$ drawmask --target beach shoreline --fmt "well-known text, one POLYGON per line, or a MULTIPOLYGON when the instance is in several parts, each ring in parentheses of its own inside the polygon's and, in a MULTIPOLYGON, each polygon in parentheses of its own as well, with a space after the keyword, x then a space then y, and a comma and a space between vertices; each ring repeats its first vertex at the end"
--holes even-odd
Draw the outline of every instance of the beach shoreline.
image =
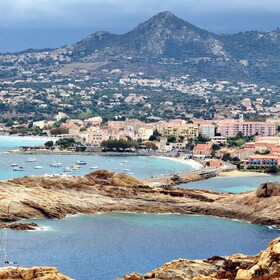
POLYGON ((220 172, 218 177, 254 177, 252 176, 258 177, 262 177, 269 176, 273 177, 270 173, 260 172, 248 171, 230 170, 225 170, 227 171, 222 171, 220 172))
POLYGON ((185 159, 182 157, 174 158, 176 157, 159 156, 153 156, 161 159, 165 159, 174 161, 182 163, 191 167, 195 170, 203 168, 203 165, 196 161, 192 159, 185 159))

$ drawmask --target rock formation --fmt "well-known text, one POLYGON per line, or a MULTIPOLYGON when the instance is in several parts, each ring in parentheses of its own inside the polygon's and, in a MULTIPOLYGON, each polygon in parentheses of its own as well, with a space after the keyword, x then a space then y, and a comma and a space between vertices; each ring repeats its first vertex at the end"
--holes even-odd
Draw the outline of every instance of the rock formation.
POLYGON ((268 182, 260 185, 257 191, 257 196, 260 197, 267 197, 276 196, 280 196, 280 183, 278 182, 268 182))
POLYGON ((152 271, 152 272, 142 275, 137 273, 133 273, 129 275, 124 275, 123 280, 144 280, 148 279, 161 280, 173 279, 180 280, 203 280, 224 279, 247 280, 256 279, 261 280, 280 279, 280 238, 278 238, 268 244, 268 248, 264 251, 255 256, 249 256, 238 254, 228 257, 215 256, 206 260, 192 260, 180 259, 165 264, 161 267, 152 271))
POLYGON ((0 221, 4 222, 20 220, 26 218, 64 218, 67 214, 88 213, 118 211, 156 213, 168 213, 197 214, 239 219, 254 223, 280 226, 280 197, 274 190, 280 183, 271 185, 273 195, 265 196, 256 195, 262 190, 240 193, 242 194, 221 193, 203 190, 191 190, 172 187, 151 187, 144 185, 141 181, 124 174, 118 174, 104 170, 100 170, 81 177, 69 176, 41 177, 26 177, 0 182, 0 221))
POLYGON ((12 223, 10 224, 0 223, 0 228, 8 228, 14 230, 36 230, 39 226, 35 223, 12 223))
POLYGON ((50 267, 34 267, 32 268, 14 268, 0 269, 0 279, 13 280, 21 280, 19 279, 28 280, 74 280, 70 278, 61 274, 56 268, 50 267))

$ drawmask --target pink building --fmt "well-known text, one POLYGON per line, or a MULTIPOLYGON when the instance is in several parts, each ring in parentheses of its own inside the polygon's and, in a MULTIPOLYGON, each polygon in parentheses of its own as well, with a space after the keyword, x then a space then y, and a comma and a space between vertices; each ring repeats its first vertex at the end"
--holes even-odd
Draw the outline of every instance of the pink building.
POLYGON ((276 127, 274 123, 268 122, 221 122, 217 124, 217 132, 221 134, 221 136, 228 137, 235 137, 239 131, 245 136, 252 136, 256 135, 263 136, 272 136, 276 135, 276 127))

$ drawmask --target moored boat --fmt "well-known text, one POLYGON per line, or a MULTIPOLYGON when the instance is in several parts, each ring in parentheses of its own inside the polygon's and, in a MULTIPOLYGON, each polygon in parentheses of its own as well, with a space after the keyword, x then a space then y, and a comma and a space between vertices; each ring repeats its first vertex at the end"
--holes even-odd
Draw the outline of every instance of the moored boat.
POLYGON ((75 163, 78 165, 86 165, 87 163, 85 161, 81 160, 77 160, 75 163))
POLYGON ((13 171, 24 171, 23 167, 17 166, 16 165, 13 169, 13 171))
POLYGON ((34 169, 42 169, 44 167, 37 165, 39 166, 34 166, 34 169))
POLYGON ((52 167, 61 167, 62 165, 62 163, 60 162, 54 162, 49 165, 52 167))
POLYGON ((36 160, 36 158, 32 157, 30 157, 26 159, 26 162, 35 162, 36 160))
POLYGON ((94 165, 96 166, 91 166, 90 169, 98 169, 98 166, 94 165))

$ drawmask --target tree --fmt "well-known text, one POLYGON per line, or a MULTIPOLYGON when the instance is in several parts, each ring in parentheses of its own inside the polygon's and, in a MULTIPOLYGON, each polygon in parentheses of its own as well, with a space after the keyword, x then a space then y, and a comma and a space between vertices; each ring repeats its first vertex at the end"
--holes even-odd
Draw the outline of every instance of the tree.
POLYGON ((222 160, 224 161, 228 161, 232 158, 231 157, 229 153, 225 153, 222 157, 222 160))
POLYGON ((157 140, 157 137, 155 135, 151 135, 149 138, 149 141, 153 141, 157 140))
POLYGON ((236 135, 236 137, 234 138, 239 139, 243 139, 244 137, 242 132, 240 130, 236 135))
POLYGON ((158 148, 159 147, 152 142, 145 142, 145 145, 146 149, 153 149, 151 150, 156 151, 158 148))
POLYGON ((201 135, 199 135, 196 142, 199 144, 208 142, 209 140, 210 142, 210 139, 206 137, 204 137, 201 135))
POLYGON ((53 147, 54 143, 51 139, 50 141, 45 142, 44 146, 48 148, 49 148, 53 147))
POLYGON ((168 135, 167 138, 167 142, 170 143, 175 143, 176 141, 176 136, 174 135, 168 135))
POLYGON ((157 137, 158 137, 162 136, 156 128, 153 132, 153 135, 157 137))
POLYGON ((221 148, 220 145, 214 143, 212 146, 212 150, 215 151, 219 150, 221 148))
POLYGON ((101 147, 107 150, 112 151, 123 151, 126 149, 133 149, 131 148, 138 149, 140 144, 135 141, 117 140, 108 140, 106 141, 102 141, 101 143, 101 147))
POLYGON ((179 135, 179 138, 182 143, 185 138, 185 136, 181 135, 179 135))
POLYGON ((270 166, 267 171, 269 173, 278 173, 279 171, 279 170, 278 166, 274 165, 272 166, 270 166))
POLYGON ((69 134, 67 133, 69 133, 69 129, 67 128, 58 127, 58 128, 51 129, 50 133, 53 135, 69 134))
POLYGON ((66 149, 73 146, 75 144, 75 140, 72 138, 62 138, 56 141, 56 145, 61 147, 62 148, 66 149))

